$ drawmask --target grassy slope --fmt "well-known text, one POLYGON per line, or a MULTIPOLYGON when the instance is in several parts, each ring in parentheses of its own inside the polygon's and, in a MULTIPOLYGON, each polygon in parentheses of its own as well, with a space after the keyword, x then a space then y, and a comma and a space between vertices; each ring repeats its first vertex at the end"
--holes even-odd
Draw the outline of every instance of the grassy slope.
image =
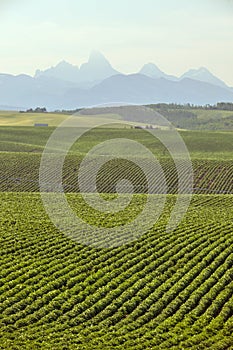
POLYGON ((205 120, 225 118, 231 117, 233 116, 233 112, 232 111, 216 110, 209 110, 197 109, 195 111, 199 120, 205 120))
POLYGON ((212 110, 196 109, 170 109, 172 108, 159 109, 157 108, 156 110, 163 115, 168 118, 168 120, 172 122, 175 127, 183 129, 194 130, 225 130, 225 131, 229 130, 233 131, 233 112, 231 111, 212 110))

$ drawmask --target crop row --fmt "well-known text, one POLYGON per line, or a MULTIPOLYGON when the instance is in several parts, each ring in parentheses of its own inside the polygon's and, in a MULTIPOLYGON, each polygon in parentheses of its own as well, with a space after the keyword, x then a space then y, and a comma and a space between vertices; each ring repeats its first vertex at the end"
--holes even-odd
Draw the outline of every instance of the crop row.
MULTIPOLYGON (((111 347, 120 347, 140 349, 140 344, 158 346, 165 349, 182 344, 187 347, 202 344, 217 344, 230 336, 232 316, 233 271, 232 236, 233 208, 232 195, 195 195, 185 218, 173 233, 168 233, 164 230, 171 209, 175 202, 174 195, 168 196, 164 213, 158 223, 137 241, 114 249, 96 249, 76 244, 61 234, 49 221, 44 212, 39 193, 2 193, 0 199, 2 207, 0 228, 1 234, 1 314, 0 323, 7 344, 9 330, 16 336, 21 329, 16 343, 28 336, 31 340, 49 334, 51 341, 59 347, 66 341, 71 346, 85 348, 85 339, 91 336, 88 348, 97 348, 101 342, 111 347), (67 338, 72 329, 73 338, 67 338)), ((67 197, 78 215, 83 208, 80 195, 70 193, 67 197)), ((137 195, 133 205, 140 209, 144 203, 141 195, 137 195)), ((107 221, 101 218, 98 222, 103 226, 107 221)), ((123 214, 118 220, 126 220, 123 214)))
MULTIPOLYGON (((1 168, 0 175, 0 191, 31 192, 39 192, 39 170, 41 154, 21 153, 0 153, 1 168)), ((193 159, 194 180, 193 189, 194 193, 205 193, 216 194, 233 193, 233 187, 231 179, 233 178, 233 165, 232 161, 202 160, 193 159)), ((127 178, 134 186, 135 193, 146 193, 148 189, 148 185, 144 173, 134 163, 119 159, 108 161, 100 169, 97 178, 97 188, 99 192, 114 193, 116 190, 116 183, 123 178, 127 178)), ((70 154, 66 159, 63 169, 63 187, 65 192, 79 192, 78 175, 78 169, 82 158, 70 154)), ((167 193, 177 193, 178 189, 178 177, 176 168, 172 160, 164 158, 160 160, 166 181, 167 189, 167 193)), ((160 193, 163 189, 161 178, 152 172, 149 165, 145 163, 146 168, 148 168, 150 177, 153 181, 153 192, 160 193)), ((181 162, 179 167, 184 176, 188 176, 185 164, 181 162)), ((48 168, 46 176, 47 176, 48 187, 51 181, 51 174, 48 168)), ((89 168, 86 171, 86 180, 90 177, 89 168)), ((93 190, 87 186, 86 192, 93 190)), ((92 159, 93 163, 94 167, 96 159, 92 159)))

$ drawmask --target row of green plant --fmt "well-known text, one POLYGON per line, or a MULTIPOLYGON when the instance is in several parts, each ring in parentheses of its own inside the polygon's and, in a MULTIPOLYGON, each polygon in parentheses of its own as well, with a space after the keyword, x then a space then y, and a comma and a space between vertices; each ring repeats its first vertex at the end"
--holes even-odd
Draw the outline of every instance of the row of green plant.
MULTIPOLYGON (((166 233, 165 227, 176 198, 173 194, 168 196, 164 212, 153 228, 135 242, 112 249, 96 249, 73 242, 56 229, 46 216, 39 193, 6 193, 0 195, 1 206, 2 210, 0 214, 1 250, 0 322, 2 337, 1 343, 5 348, 80 349, 108 349, 117 348, 138 349, 151 347, 157 349, 178 348, 224 348, 222 344, 231 345, 232 324, 233 262, 232 248, 233 244, 232 229, 233 216, 232 195, 194 195, 186 216, 174 233, 166 233)), ((67 198, 78 215, 84 211, 90 219, 89 209, 82 204, 81 195, 68 193, 67 198)), ((133 205, 139 209, 143 207, 144 195, 136 195, 133 205)), ((95 220, 101 227, 107 223, 100 212, 100 217, 95 220)), ((115 219, 125 224, 128 219, 126 214, 115 219)))

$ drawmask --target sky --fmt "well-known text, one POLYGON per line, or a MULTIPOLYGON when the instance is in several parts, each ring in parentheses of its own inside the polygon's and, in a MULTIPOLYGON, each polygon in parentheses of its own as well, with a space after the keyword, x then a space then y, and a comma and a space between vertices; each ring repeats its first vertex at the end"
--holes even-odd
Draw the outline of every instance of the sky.
POLYGON ((101 51, 116 69, 124 73, 133 73, 138 71, 145 63, 152 62, 168 74, 179 76, 191 68, 207 67, 214 74, 233 87, 233 0, 39 0, 0 0, 0 72, 14 74, 24 73, 34 75, 36 69, 43 69, 56 65, 59 61, 64 60, 79 66, 88 59, 89 54, 93 50, 101 51))

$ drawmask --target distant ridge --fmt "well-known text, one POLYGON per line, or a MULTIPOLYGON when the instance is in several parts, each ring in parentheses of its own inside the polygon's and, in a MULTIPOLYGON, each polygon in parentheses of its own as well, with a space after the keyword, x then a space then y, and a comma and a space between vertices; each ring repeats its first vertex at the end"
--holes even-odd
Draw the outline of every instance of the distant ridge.
POLYGON ((102 53, 96 51, 92 51, 88 60, 79 67, 63 60, 56 65, 45 70, 37 70, 33 78, 29 75, 21 74, 16 76, 8 74, 0 74, 0 106, 4 109, 18 109, 14 106, 21 106, 20 109, 30 108, 34 108, 38 106, 45 106, 48 110, 81 108, 97 104, 102 104, 112 102, 122 102, 138 104, 150 104, 163 102, 170 103, 187 103, 199 105, 212 104, 219 102, 233 102, 233 88, 228 87, 224 82, 214 75, 206 68, 192 69, 184 73, 181 77, 177 77, 167 74, 161 70, 153 63, 146 63, 138 73, 126 75, 122 74, 112 67, 112 66, 102 53))

